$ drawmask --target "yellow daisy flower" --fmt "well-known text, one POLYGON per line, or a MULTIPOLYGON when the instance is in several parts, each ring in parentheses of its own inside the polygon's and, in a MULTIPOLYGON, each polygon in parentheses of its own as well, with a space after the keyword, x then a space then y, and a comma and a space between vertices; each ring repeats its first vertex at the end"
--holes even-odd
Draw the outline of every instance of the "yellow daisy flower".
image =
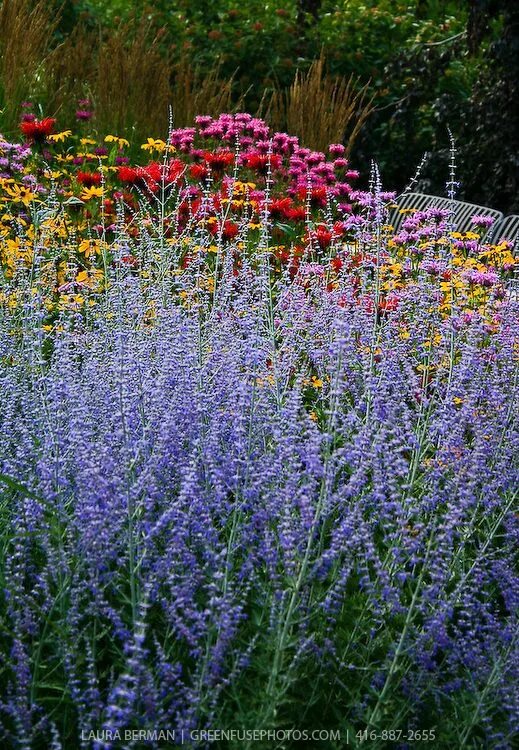
POLYGON ((102 187, 92 186, 93 187, 86 188, 82 191, 80 195, 80 199, 84 201, 88 201, 94 198, 101 198, 104 192, 102 187))
POLYGON ((64 142, 66 138, 70 137, 72 135, 72 131, 70 130, 66 130, 59 133, 49 135, 48 138, 49 141, 58 142, 64 142))
POLYGON ((119 150, 126 146, 129 147, 129 141, 124 138, 119 137, 115 135, 107 135, 104 140, 105 143, 117 143, 119 150))

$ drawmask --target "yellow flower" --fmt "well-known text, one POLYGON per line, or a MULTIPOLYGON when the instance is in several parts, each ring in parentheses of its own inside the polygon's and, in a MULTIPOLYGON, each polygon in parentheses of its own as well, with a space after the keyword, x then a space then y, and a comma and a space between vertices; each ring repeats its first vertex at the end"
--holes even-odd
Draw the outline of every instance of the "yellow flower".
POLYGON ((81 138, 80 140, 80 144, 84 146, 85 145, 95 145, 96 141, 90 138, 81 138))
POLYGON ((105 154, 97 154, 93 152, 86 152, 88 153, 78 154, 78 156, 85 157, 88 159, 103 160, 108 158, 109 157, 105 154))
POLYGON ((83 296, 79 294, 64 294, 60 296, 59 305, 61 309, 73 308, 79 306, 83 304, 85 300, 83 296))
POLYGON ((94 198, 99 198, 103 196, 103 187, 93 186, 92 187, 86 188, 82 191, 80 195, 80 199, 84 201, 88 201, 94 198))
POLYGON ((78 252, 84 254, 85 258, 89 258, 91 255, 100 254, 101 252, 100 242, 95 240, 85 239, 80 242, 78 248, 78 252))
POLYGON ((79 272, 76 277, 75 282, 91 287, 96 285, 101 279, 103 275, 102 271, 98 269, 91 269, 88 271, 84 270, 79 272))
POLYGON ((59 178, 62 174, 62 173, 63 172, 59 171, 48 170, 44 172, 44 176, 48 179, 54 180, 59 178))
POLYGON ((423 342, 423 346, 426 348, 431 348, 432 346, 436 346, 440 344, 442 339, 441 334, 437 332, 436 332, 432 338, 423 342))
POLYGON ((313 387, 317 389, 322 388, 323 384, 323 380, 314 376, 312 376, 311 381, 312 388, 313 387))
POLYGON ((13 310, 17 308, 18 306, 18 299, 16 293, 17 292, 14 292, 8 296, 6 301, 8 309, 13 310))
POLYGON ((119 137, 114 135, 107 135, 104 140, 105 143, 117 143, 119 149, 121 149, 125 146, 129 147, 129 141, 124 138, 119 137))
POLYGON ((37 195, 24 186, 20 186, 16 184, 4 187, 5 192, 14 203, 23 203, 24 206, 28 207, 37 195))
POLYGON ((66 130, 59 133, 49 135, 48 138, 49 141, 58 142, 64 142, 66 138, 70 137, 72 135, 72 131, 70 130, 66 130))
POLYGON ((243 182, 238 180, 234 183, 233 190, 233 194, 238 195, 245 195, 249 189, 255 189, 257 183, 249 182, 243 182))
POLYGON ((459 277, 453 277, 450 281, 442 282, 440 284, 440 288, 442 292, 448 292, 452 290, 459 290, 463 289, 465 285, 463 280, 459 277))
POLYGON ((5 273, 8 278, 12 278, 15 271, 17 263, 21 261, 28 265, 32 262, 33 254, 33 248, 29 241, 23 242, 18 236, 14 240, 8 238, 0 247, 0 263, 5 266, 5 273))
POLYGON ((174 150, 173 147, 167 145, 163 140, 159 139, 148 138, 146 143, 141 145, 141 149, 149 152, 153 151, 157 151, 161 154, 167 147, 169 151, 174 150))

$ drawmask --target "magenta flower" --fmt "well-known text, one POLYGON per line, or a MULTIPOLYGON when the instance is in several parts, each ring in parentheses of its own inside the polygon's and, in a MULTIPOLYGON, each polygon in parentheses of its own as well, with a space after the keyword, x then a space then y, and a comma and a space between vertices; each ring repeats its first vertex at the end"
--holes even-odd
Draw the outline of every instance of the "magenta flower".
POLYGON ((487 229, 492 226, 494 222, 494 218, 490 216, 480 215, 474 215, 471 219, 471 223, 477 227, 483 229, 487 229))
POLYGON ((77 110, 75 114, 77 119, 80 121, 88 121, 92 118, 93 114, 93 112, 88 110, 82 109, 81 110, 77 110))

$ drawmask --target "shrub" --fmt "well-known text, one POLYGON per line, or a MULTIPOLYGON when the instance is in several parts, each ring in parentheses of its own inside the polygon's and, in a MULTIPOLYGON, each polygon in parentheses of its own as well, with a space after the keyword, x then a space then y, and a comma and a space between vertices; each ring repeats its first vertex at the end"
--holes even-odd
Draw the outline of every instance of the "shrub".
POLYGON ((360 745, 365 727, 381 736, 371 744, 383 749, 390 732, 419 727, 443 747, 513 747, 517 679, 515 541, 517 534, 517 369, 518 306, 506 286, 514 265, 510 244, 485 244, 487 219, 475 216, 473 233, 453 233, 449 209, 409 213, 397 235, 387 222, 392 195, 383 192, 374 173, 371 192, 356 191, 340 143, 320 155, 248 114, 198 117, 196 127, 173 130, 167 143, 151 138, 143 146, 159 159, 126 164, 124 139, 110 135, 102 152, 73 156, 71 136, 53 132, 53 118, 24 120, 31 146, 2 142, 5 176, 2 182, 0 336, 0 454, 1 514, 0 575, 1 723, 4 746, 74 748, 82 743, 118 746, 100 731, 167 727, 180 733, 217 726, 272 730, 338 728, 343 736, 328 746, 343 748, 347 730, 360 745))

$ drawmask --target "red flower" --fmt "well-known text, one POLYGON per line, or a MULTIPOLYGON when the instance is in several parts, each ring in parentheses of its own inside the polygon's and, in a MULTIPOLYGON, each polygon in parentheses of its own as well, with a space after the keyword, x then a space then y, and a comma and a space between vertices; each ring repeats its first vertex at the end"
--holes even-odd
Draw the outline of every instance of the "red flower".
POLYGON ((41 120, 36 119, 29 120, 25 120, 20 123, 20 129, 25 137, 32 141, 41 143, 45 141, 48 136, 53 132, 56 119, 48 117, 41 120))
POLYGON ((101 184, 102 179, 102 175, 98 172, 88 172, 78 171, 76 178, 77 182, 83 185, 88 188, 97 185, 101 184))
POLYGON ((273 252, 274 256, 282 263, 287 263, 293 256, 289 249, 282 245, 276 247, 273 252))
POLYGON ((227 220, 224 224, 222 235, 224 239, 228 240, 233 239, 237 235, 239 231, 239 227, 233 222, 227 220))
POLYGON ((145 186, 151 191, 155 191, 161 183, 164 176, 165 184, 177 182, 184 170, 184 164, 179 160, 174 160, 164 167, 160 164, 156 162, 152 162, 146 166, 133 167, 123 166, 118 168, 118 176, 121 181, 127 184, 145 186))
POLYGON ((334 271, 338 273, 340 271, 344 264, 343 265, 343 261, 338 255, 331 260, 331 265, 334 271))
POLYGON ((306 209, 302 206, 298 206, 300 207, 291 208, 287 210, 287 218, 292 221, 296 222, 305 221, 306 217, 306 209))
POLYGON ((315 230, 310 233, 310 239, 314 240, 319 246, 323 250, 330 246, 333 238, 333 234, 327 227, 323 225, 319 225, 315 230))
POLYGON ((333 230, 335 235, 340 236, 344 235, 347 231, 344 222, 340 221, 336 221, 334 224, 333 230))
POLYGON ((235 157, 232 151, 225 150, 219 150, 215 152, 204 152, 203 158, 206 164, 211 168, 213 172, 222 172, 227 167, 234 162, 235 157))
POLYGON ((103 201, 104 209, 106 213, 111 214, 115 212, 115 205, 114 201, 108 198, 103 201))
POLYGON ((270 170, 279 169, 282 163, 282 157, 278 154, 273 154, 253 153, 244 155, 243 159, 244 163, 247 167, 264 175, 266 174, 270 163, 270 170))
POLYGON ((119 167, 117 172, 119 180, 124 183, 133 184, 138 181, 139 175, 137 169, 132 167, 124 166, 119 167))
MULTIPOLYGON (((322 186, 320 187, 315 187, 310 190, 310 203, 312 208, 325 208, 327 201, 327 194, 326 187, 322 186)), ((307 198, 307 188, 302 187, 298 190, 297 195, 301 200, 305 201, 307 198)))
POLYGON ((138 167, 137 172, 139 178, 145 182, 149 189, 153 189, 160 183, 162 176, 161 164, 153 162, 144 167, 138 167))
POLYGON ((180 203, 178 211, 181 218, 186 219, 196 215, 199 210, 202 202, 198 199, 190 201, 184 200, 180 203))
POLYGON ((185 170, 185 166, 183 162, 178 159, 174 159, 168 164, 167 169, 167 183, 176 183, 179 181, 185 170))
POLYGON ((223 195, 218 193, 217 193, 212 196, 211 202, 214 209, 217 213, 222 211, 223 204, 222 203, 222 199, 226 197, 223 193, 223 195))
POLYGON ((223 229, 220 223, 214 223, 209 225, 209 230, 212 234, 216 236, 221 232, 223 239, 228 240, 232 239, 238 234, 239 230, 238 225, 233 222, 229 220, 224 221, 223 229))
POLYGON ((189 169, 191 177, 195 180, 199 181, 207 178, 209 172, 206 166, 202 164, 192 164, 189 169))
POLYGON ((300 259, 297 257, 293 257, 290 261, 288 268, 290 277, 292 280, 296 277, 299 270, 300 264, 300 259))
POLYGON ((285 198, 279 199, 272 201, 269 207, 269 213, 272 218, 276 220, 285 219, 290 218, 290 211, 292 206, 292 202, 291 198, 287 197, 285 198))
POLYGON ((399 302, 398 298, 393 296, 380 300, 378 306, 378 314, 381 316, 394 311, 398 308, 399 302))

